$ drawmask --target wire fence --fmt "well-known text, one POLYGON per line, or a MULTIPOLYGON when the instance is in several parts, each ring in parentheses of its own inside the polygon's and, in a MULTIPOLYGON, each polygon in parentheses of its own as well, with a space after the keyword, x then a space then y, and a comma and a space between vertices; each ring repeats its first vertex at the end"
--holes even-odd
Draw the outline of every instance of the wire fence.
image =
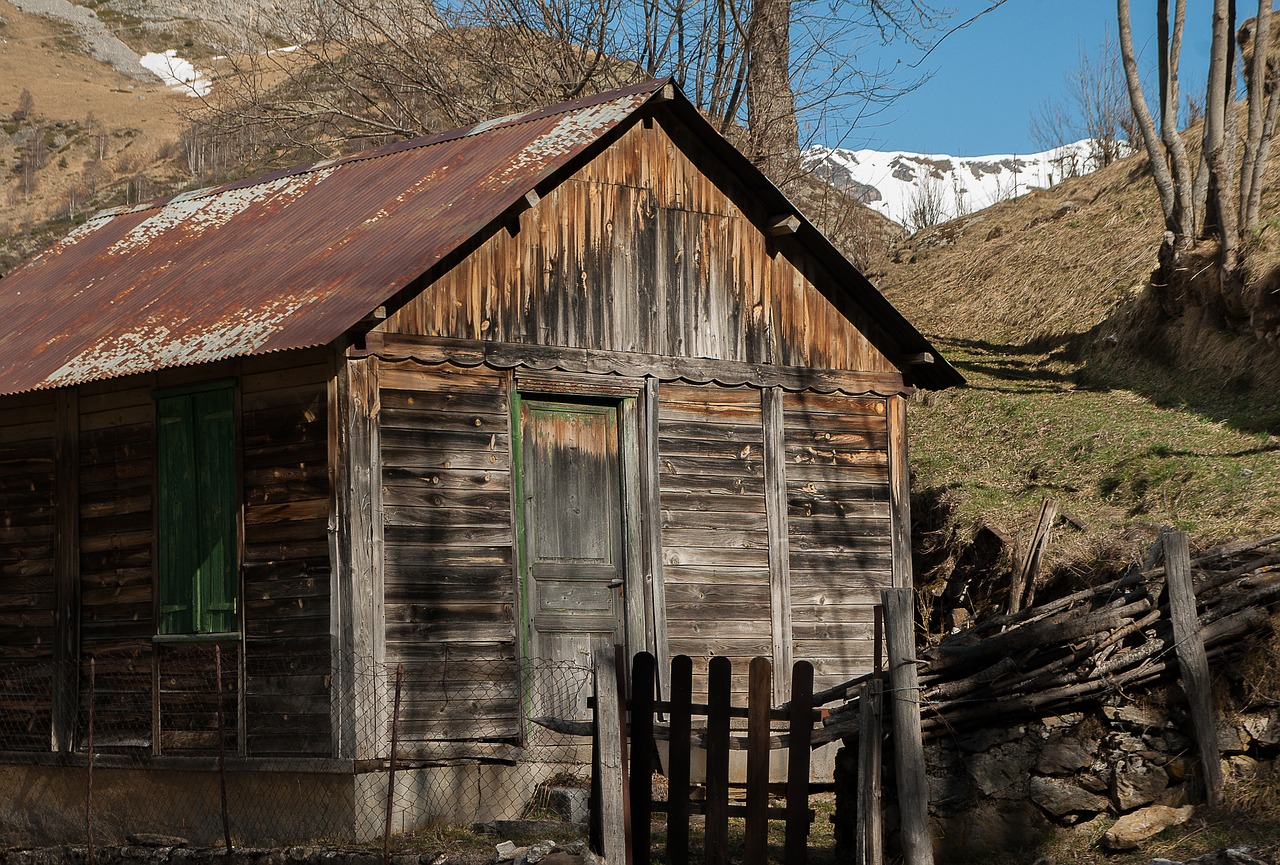
POLYGON ((379 664, 365 661, 336 669, 327 656, 246 657, 238 642, 159 644, 151 652, 94 654, 69 673, 50 663, 0 666, 0 844, 123 843, 131 836, 164 835, 208 845, 292 844, 313 841, 369 842, 426 825, 525 819, 583 820, 590 769, 590 738, 552 730, 534 719, 587 720, 590 669, 570 662, 435 658, 379 664), (59 698, 69 706, 60 721, 59 698))

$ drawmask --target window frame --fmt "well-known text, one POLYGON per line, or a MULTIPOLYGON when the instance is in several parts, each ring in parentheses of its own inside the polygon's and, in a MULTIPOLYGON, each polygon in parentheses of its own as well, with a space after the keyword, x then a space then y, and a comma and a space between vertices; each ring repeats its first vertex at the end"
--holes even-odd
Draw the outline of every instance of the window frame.
MULTIPOLYGON (((240 394, 236 379, 222 379, 198 384, 156 389, 151 394, 154 408, 153 475, 153 643, 205 642, 238 640, 243 632, 243 577, 242 440, 240 394), (165 515, 162 469, 164 443, 161 430, 162 403, 168 399, 225 392, 229 395, 231 453, 223 452, 231 477, 221 493, 227 496, 226 538, 230 543, 224 566, 223 596, 230 595, 230 610, 221 627, 201 629, 201 623, 209 611, 197 572, 192 573, 187 589, 190 600, 189 629, 166 633, 164 605, 166 582, 165 570, 166 536, 176 530, 165 515)), ((197 510, 205 511, 210 500, 202 495, 204 491, 197 477, 192 483, 197 510)), ((190 445, 198 449, 203 426, 193 418, 190 445)), ((202 457, 193 457, 195 472, 200 472, 202 457)))

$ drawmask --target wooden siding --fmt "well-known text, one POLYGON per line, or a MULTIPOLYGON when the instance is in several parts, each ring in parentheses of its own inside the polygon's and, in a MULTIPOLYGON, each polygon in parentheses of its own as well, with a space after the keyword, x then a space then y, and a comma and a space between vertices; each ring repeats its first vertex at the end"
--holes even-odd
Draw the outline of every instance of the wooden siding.
POLYGON ((752 656, 771 656, 770 582, 763 432, 760 392, 753 388, 700 387, 663 384, 659 390, 658 435, 663 561, 670 652, 700 658, 723 655, 734 661, 734 698, 745 698, 747 666, 752 656))
POLYGON ((55 568, 55 403, 51 394, 14 398, 0 416, 0 694, 3 698, 3 718, 0 722, 0 749, 41 750, 50 747, 54 652, 55 568))
POLYGON ((818 688, 837 683, 870 666, 873 658, 873 607, 879 603, 879 589, 892 586, 887 453, 886 400, 874 397, 856 398, 808 393, 785 393, 782 399, 790 573, 793 648, 794 658, 812 661, 818 688))
POLYGON ((323 353, 310 353, 246 366, 240 388, 243 489, 243 612, 245 652, 246 749, 250 755, 292 754, 329 755, 332 744, 330 726, 330 571, 328 533, 329 504, 327 382, 332 368, 323 353))
POLYGON ((897 371, 846 316, 857 312, 837 309, 816 287, 832 280, 814 261, 784 254, 753 222, 772 214, 744 214, 732 178, 708 178, 685 152, 699 147, 673 122, 636 127, 519 217, 518 232, 498 231, 378 327, 387 332, 642 353, 883 373, 897 371))
POLYGON ((399 735, 407 747, 423 741, 513 738, 519 734, 519 684, 516 651, 510 416, 506 374, 485 369, 422 365, 408 362, 385 364, 380 370, 380 427, 384 520, 386 659, 389 668, 404 662, 406 683, 399 735))
MULTIPOLYGON (((154 463, 154 378, 147 376, 88 385, 80 389, 80 625, 81 656, 95 658, 96 680, 95 746, 107 748, 149 748, 152 742, 153 702, 153 550, 154 516, 152 504, 154 463)), ((84 713, 82 707, 78 740, 84 746, 84 713)), ((87 681, 81 677, 81 707, 85 705, 87 681)))

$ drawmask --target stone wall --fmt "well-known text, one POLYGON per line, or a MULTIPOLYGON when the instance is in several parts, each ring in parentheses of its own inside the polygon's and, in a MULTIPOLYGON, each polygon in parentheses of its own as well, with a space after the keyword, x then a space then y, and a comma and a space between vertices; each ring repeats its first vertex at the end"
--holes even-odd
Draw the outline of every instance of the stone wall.
MULTIPOLYGON (((1101 816, 1116 817, 1153 804, 1177 807, 1199 801, 1198 762, 1189 719, 1183 711, 1116 701, 1090 711, 1036 719, 1002 727, 938 737, 925 746, 936 853, 940 861, 959 860, 979 852, 1026 849, 1044 841, 1055 832, 1090 822, 1101 816)), ((1270 708, 1226 715, 1219 728, 1219 745, 1227 784, 1247 781, 1260 773, 1280 771, 1280 709, 1270 708)), ((857 752, 855 742, 846 744, 837 759, 837 842, 843 849, 852 843, 857 752)), ((891 847, 896 823, 891 755, 886 752, 885 829, 891 847)))

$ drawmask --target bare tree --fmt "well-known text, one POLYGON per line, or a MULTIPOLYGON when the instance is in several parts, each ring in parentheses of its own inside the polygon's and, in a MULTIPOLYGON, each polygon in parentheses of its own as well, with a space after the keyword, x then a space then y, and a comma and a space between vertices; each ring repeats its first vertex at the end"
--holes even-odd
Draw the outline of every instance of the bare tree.
POLYGON ((1075 66, 1064 77, 1064 97, 1045 100, 1031 120, 1031 136, 1045 151, 1083 140, 1089 144, 1087 158, 1081 162, 1077 153, 1063 151, 1061 171, 1064 176, 1105 167, 1124 155, 1127 145, 1136 138, 1136 127, 1126 90, 1118 43, 1109 32, 1092 55, 1081 45, 1075 66))
POLYGON ((269 148, 308 148, 326 153, 390 139, 414 136, 670 73, 719 130, 732 136, 777 178, 787 173, 780 166, 796 164, 801 131, 891 100, 915 81, 892 71, 859 69, 857 49, 868 41, 921 40, 944 20, 944 14, 925 0, 852 0, 836 9, 824 0, 646 0, 636 5, 617 0, 400 0, 375 5, 350 0, 306 0, 302 15, 271 36, 249 34, 257 49, 240 55, 239 65, 208 98, 205 125, 269 148), (267 50, 282 40, 299 46, 291 51, 267 50))
MULTIPOLYGON (((1131 103, 1143 132, 1151 171, 1161 202, 1166 225, 1153 282, 1159 287, 1174 284, 1190 250, 1201 240, 1214 242, 1218 276, 1217 294, 1210 304, 1226 322, 1240 322, 1253 316, 1260 298, 1246 299, 1240 253, 1242 241, 1257 225, 1261 188, 1277 114, 1275 68, 1271 58, 1271 0, 1259 0, 1257 17, 1245 23, 1237 34, 1235 0, 1214 0, 1209 71, 1203 104, 1203 132, 1198 166, 1194 169, 1176 121, 1181 98, 1178 71, 1186 13, 1186 0, 1176 0, 1171 13, 1169 0, 1157 0, 1157 55, 1159 63, 1160 137, 1156 137, 1155 123, 1143 95, 1132 39, 1129 0, 1117 0, 1120 45, 1131 103), (1237 40, 1246 59, 1248 117, 1243 154, 1239 159, 1236 100, 1237 40)), ((1187 97, 1193 113, 1198 101, 1187 97)))
POLYGON ((903 221, 907 228, 914 233, 941 223, 947 218, 947 192, 940 178, 931 173, 926 173, 914 187, 908 199, 903 221))

